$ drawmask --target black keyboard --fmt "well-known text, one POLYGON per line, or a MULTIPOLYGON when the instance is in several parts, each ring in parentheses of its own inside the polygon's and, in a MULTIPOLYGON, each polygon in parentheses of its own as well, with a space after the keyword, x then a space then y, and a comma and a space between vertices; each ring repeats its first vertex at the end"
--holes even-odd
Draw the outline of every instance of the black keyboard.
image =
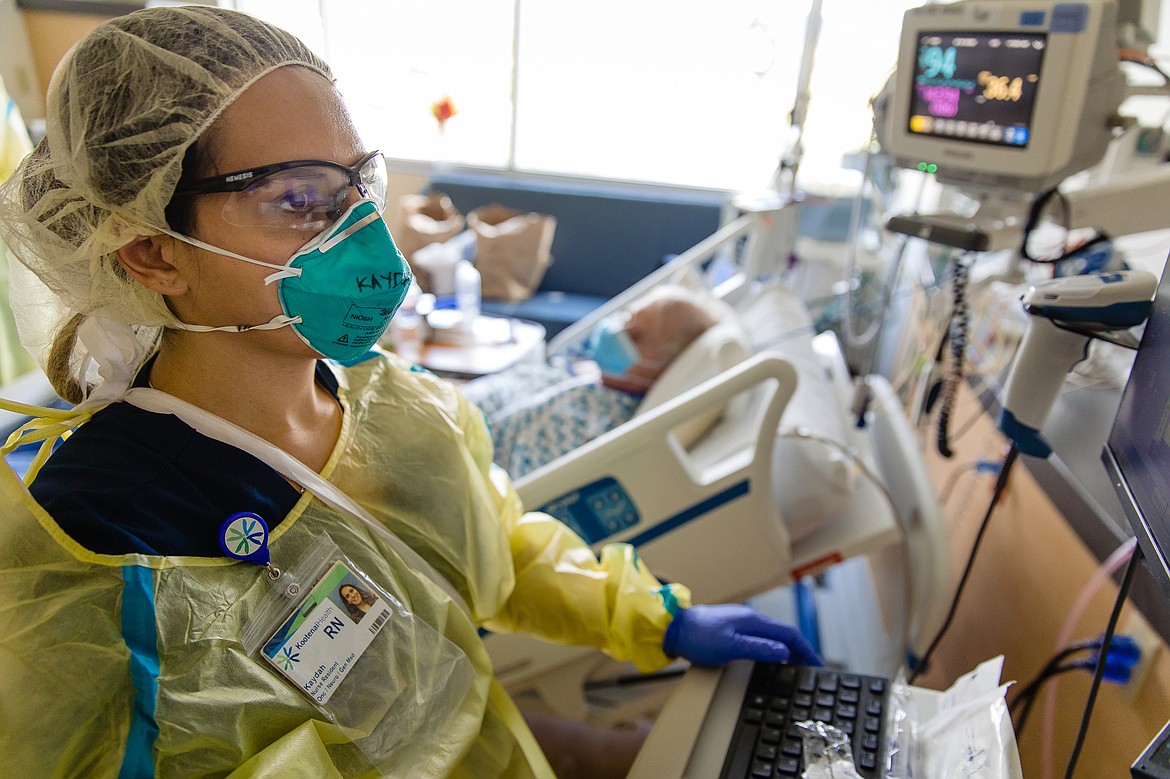
POLYGON ((860 776, 871 779, 881 776, 886 767, 885 728, 888 683, 886 679, 828 669, 776 664, 755 663, 721 774, 721 779, 761 779, 799 777, 803 771, 802 730, 794 723, 811 720, 824 722, 850 734, 855 765, 860 776))

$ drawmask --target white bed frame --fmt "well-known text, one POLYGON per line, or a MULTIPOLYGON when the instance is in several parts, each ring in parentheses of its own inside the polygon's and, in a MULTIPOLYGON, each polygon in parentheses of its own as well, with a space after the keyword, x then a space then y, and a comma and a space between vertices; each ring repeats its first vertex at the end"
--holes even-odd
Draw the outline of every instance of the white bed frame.
MULTIPOLYGON (((925 470, 914 435, 888 382, 876 375, 859 384, 868 403, 861 425, 849 431, 853 453, 882 484, 859 476, 848 509, 796 543, 791 543, 773 496, 773 443, 782 412, 796 387, 796 373, 787 362, 765 352, 516 481, 517 490, 530 511, 605 477, 616 479, 639 510, 638 523, 594 545, 640 539, 639 554, 659 579, 687 584, 697 603, 741 602, 750 596, 819 572, 840 561, 868 553, 881 578, 881 604, 888 631, 907 647, 921 648, 940 624, 951 588, 942 514, 925 470), (737 398, 714 428, 688 451, 671 431, 693 416, 737 398)), ((593 649, 556 645, 527 636, 491 634, 485 640, 499 678, 512 693, 534 692, 560 715, 583 720, 588 712, 582 688, 602 656, 593 649)), ((854 407, 858 394, 834 336, 826 333, 813 340, 844 408, 854 407)))

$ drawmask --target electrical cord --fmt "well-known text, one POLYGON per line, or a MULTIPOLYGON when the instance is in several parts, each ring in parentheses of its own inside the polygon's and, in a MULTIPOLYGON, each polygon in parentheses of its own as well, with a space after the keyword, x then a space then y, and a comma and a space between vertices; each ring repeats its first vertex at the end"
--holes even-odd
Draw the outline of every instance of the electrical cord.
MULTIPOLYGON (((1018 710, 1015 727, 1017 738, 1021 735, 1033 706, 1039 698, 1039 693, 1044 684, 1056 676, 1072 670, 1095 670, 1098 655, 1103 645, 1103 637, 1094 639, 1082 641, 1065 648, 1056 654, 1036 676, 1033 680, 1023 687, 1009 704, 1009 711, 1014 713, 1018 710), (1094 649, 1094 654, 1088 658, 1066 663, 1062 662, 1073 654, 1094 649)), ((1107 651, 1106 668, 1106 679, 1121 683, 1127 682, 1133 669, 1141 659, 1141 650, 1131 636, 1115 635, 1107 651)))
POLYGON ((916 662, 909 679, 911 686, 928 666, 931 658, 951 624, 956 613, 958 604, 973 567, 982 540, 994 510, 998 503, 1006 486, 1007 479, 1020 452, 1014 442, 1009 449, 1000 468, 992 496, 978 531, 949 609, 943 624, 923 655, 916 662))
MULTIPOLYGON (((1096 698, 1105 670, 1108 652, 1100 652, 1082 717, 1081 723, 1065 775, 1065 779, 1071 779, 1084 743, 1096 698)), ((1112 639, 1135 572, 1142 556, 1140 545, 1134 548, 1108 622, 1102 642, 1102 646, 1111 646, 1112 639)))
POLYGON ((959 388, 962 381, 970 318, 966 293, 970 266, 965 255, 956 259, 952 279, 952 293, 953 303, 949 334, 951 357, 951 363, 943 390, 937 424, 937 444, 939 453, 946 458, 953 457, 953 452, 949 445, 949 432, 950 420, 959 388))
POLYGON ((1058 198, 1067 213, 1067 203, 1063 194, 1054 187, 1038 196, 1031 206, 1027 221, 1025 225, 1019 251, 1021 257, 1035 263, 1044 264, 1052 264, 1066 260, 1094 245, 1109 241, 1110 237, 1104 231, 1098 231, 1096 236, 1068 251, 1062 252, 1059 256, 1047 258, 1034 257, 1030 253, 1028 246, 1034 232, 1040 221, 1046 207, 1053 198, 1058 198))
POLYGON ((1031 697, 1036 689, 1051 676, 1052 671, 1061 665, 1062 661, 1075 653, 1101 647, 1100 639, 1089 639, 1066 647, 1055 654, 1028 684, 1024 685, 1009 704, 1009 710, 1014 710, 1027 698, 1031 697))
POLYGON ((1059 665, 1046 671, 1044 675, 1032 683, 1036 685, 1022 701, 1018 699, 1008 709, 1014 713, 1016 708, 1020 708, 1016 714, 1014 728, 1017 739, 1021 737, 1039 692, 1044 683, 1058 676, 1074 670, 1093 670, 1095 663, 1091 660, 1085 660, 1063 665, 1059 665), (1018 702, 1023 702, 1022 706, 1015 706, 1018 702))

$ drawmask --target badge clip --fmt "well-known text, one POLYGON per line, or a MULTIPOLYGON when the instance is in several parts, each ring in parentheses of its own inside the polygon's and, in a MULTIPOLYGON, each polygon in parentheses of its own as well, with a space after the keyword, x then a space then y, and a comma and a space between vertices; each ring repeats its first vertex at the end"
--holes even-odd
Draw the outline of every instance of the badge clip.
POLYGON ((266 568, 270 581, 276 582, 282 575, 281 569, 272 564, 268 545, 269 533, 267 525, 259 515, 251 512, 238 512, 228 517, 220 527, 219 544, 224 554, 230 558, 260 565, 266 568))

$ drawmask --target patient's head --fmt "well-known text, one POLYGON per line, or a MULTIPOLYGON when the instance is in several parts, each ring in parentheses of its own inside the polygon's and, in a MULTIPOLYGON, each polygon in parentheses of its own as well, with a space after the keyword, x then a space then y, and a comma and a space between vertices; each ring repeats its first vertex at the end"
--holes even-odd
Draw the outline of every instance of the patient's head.
MULTIPOLYGON (((628 368, 619 361, 597 360, 602 368, 602 381, 606 386, 630 392, 645 392, 675 358, 710 327, 726 318, 730 313, 726 306, 701 293, 677 286, 666 286, 652 292, 631 306, 623 324, 611 321, 602 325, 601 329, 609 328, 611 336, 627 341, 633 347, 628 368)), ((594 341, 603 344, 609 339, 603 337, 594 341)))

